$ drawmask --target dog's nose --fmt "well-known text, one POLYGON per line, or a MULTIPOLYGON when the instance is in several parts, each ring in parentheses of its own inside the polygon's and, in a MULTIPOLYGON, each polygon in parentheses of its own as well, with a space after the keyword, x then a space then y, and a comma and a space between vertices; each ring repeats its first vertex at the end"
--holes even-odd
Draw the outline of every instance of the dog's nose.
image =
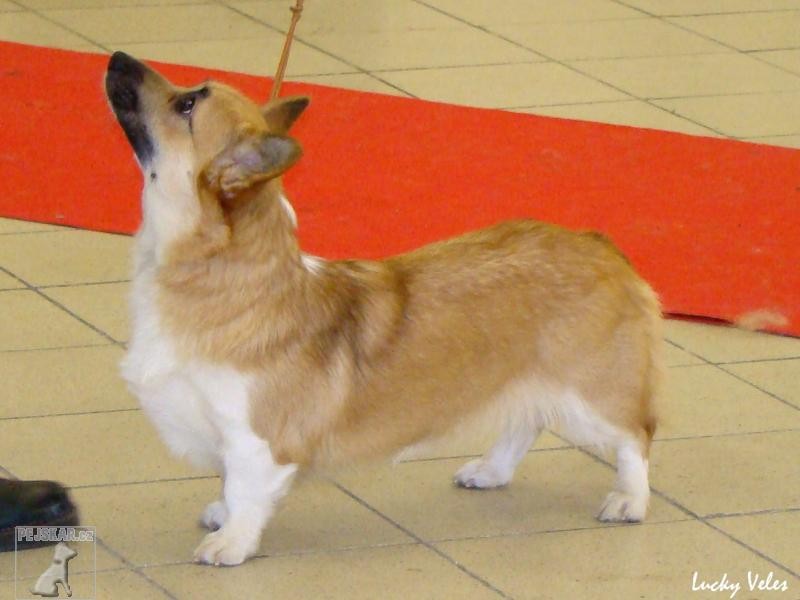
POLYGON ((120 51, 116 51, 112 55, 108 65, 108 72, 138 79, 143 77, 145 70, 144 65, 132 57, 125 53, 120 51))

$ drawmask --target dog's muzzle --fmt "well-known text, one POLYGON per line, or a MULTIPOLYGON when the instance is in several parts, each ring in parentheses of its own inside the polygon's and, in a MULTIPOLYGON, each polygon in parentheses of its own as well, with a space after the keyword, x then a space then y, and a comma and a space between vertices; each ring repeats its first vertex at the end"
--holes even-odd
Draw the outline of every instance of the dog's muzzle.
POLYGON ((139 161, 143 165, 152 157, 154 149, 152 140, 148 132, 144 117, 141 111, 140 89, 148 70, 143 64, 122 52, 115 52, 110 59, 105 80, 106 93, 112 108, 130 143, 139 161))

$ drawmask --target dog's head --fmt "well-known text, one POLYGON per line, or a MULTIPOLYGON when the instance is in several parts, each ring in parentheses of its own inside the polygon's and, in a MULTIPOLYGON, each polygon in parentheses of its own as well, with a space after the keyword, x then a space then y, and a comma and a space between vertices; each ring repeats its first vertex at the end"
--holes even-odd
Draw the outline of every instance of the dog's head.
POLYGON ((198 197, 198 186, 207 188, 224 200, 228 200, 280 175, 295 163, 301 155, 300 145, 286 133, 308 104, 305 97, 288 97, 260 106, 230 87, 211 81, 189 88, 178 87, 144 64, 121 52, 115 52, 110 60, 105 79, 106 91, 110 104, 134 151, 145 178, 145 200, 150 196, 161 199, 153 201, 179 203, 181 197, 187 200, 198 197))

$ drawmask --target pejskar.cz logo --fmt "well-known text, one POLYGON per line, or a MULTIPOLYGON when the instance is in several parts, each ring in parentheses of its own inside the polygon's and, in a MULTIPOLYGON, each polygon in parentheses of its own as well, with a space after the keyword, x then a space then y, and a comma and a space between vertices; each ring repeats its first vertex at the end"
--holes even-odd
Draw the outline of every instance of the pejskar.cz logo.
POLYGON ((15 596, 16 600, 61 597, 76 600, 94 600, 96 596, 96 532, 94 527, 76 526, 48 526, 34 527, 27 526, 15 528, 15 596))

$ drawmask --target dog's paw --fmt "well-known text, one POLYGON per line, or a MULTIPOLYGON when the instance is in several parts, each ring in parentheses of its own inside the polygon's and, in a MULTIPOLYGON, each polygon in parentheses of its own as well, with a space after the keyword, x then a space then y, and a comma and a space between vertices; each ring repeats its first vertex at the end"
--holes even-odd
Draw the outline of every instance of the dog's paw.
POLYGON ((226 522, 228 515, 227 508, 222 500, 218 500, 207 505, 200 518, 201 525, 210 530, 215 531, 221 528, 226 522))
POLYGON ((255 552, 257 544, 253 543, 247 535, 242 535, 224 527, 206 535, 194 553, 194 562, 218 566, 234 566, 242 563, 255 552))
POLYGON ((605 500, 597 517, 599 521, 608 522, 640 522, 644 520, 647 511, 648 501, 648 496, 636 496, 615 490, 609 493, 605 500))
POLYGON ((500 487, 508 484, 511 479, 511 476, 503 472, 494 465, 481 458, 466 463, 454 476, 454 482, 459 486, 466 488, 472 488, 483 489, 500 487))

